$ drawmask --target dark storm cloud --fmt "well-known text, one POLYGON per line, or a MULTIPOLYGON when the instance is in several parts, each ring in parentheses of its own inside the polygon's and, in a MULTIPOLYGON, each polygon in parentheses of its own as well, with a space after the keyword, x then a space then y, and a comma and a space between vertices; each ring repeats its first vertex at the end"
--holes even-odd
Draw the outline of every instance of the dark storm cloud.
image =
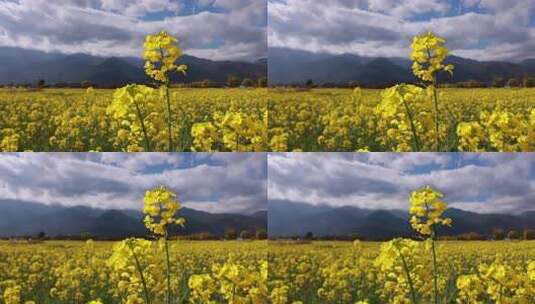
POLYGON ((289 153, 269 156, 268 200, 286 200, 317 205, 324 204, 339 206, 350 205, 363 208, 382 209, 407 209, 410 192, 426 185, 431 185, 445 194, 447 202, 456 207, 481 212, 511 212, 515 213, 535 209, 535 154, 483 154, 389 153, 355 154, 353 158, 345 154, 328 153, 330 154, 314 153, 301 154, 289 153))
POLYGON ((95 41, 104 40, 115 41, 119 43, 123 43, 133 38, 133 34, 126 29, 104 24, 96 24, 90 19, 99 17, 97 13, 90 13, 83 11, 72 12, 60 15, 55 12, 53 7, 43 6, 20 11, 11 15, 0 9, 0 13, 2 17, 0 20, 0 27, 7 31, 8 35, 14 39, 21 36, 31 36, 37 40, 47 39, 52 43, 56 43, 72 45, 86 41, 95 41))
POLYGON ((14 199, 40 202, 46 204, 57 203, 67 205, 84 205, 108 208, 141 208, 144 192, 149 188, 163 184, 176 191, 180 200, 188 207, 215 212, 235 212, 246 213, 266 209, 266 173, 265 156, 245 153, 216 155, 211 154, 121 153, 67 153, 7 154, 0 155, 0 199, 14 199))
POLYGON ((476 59, 517 61, 535 56, 535 26, 533 22, 535 15, 535 0, 518 0, 508 1, 492 0, 470 1, 428 0, 366 0, 358 1, 330 0, 326 1, 296 0, 279 1, 269 0, 269 14, 268 43, 270 47, 285 47, 316 52, 341 53, 351 53, 368 56, 394 56, 407 57, 412 36, 431 30, 446 38, 448 47, 457 55, 476 59))
POLYGON ((140 56, 144 36, 164 29, 178 37, 186 53, 197 56, 212 59, 254 60, 266 56, 266 45, 267 6, 265 2, 253 0, 234 1, 230 0, 202 0, 192 1, 194 7, 186 7, 184 1, 170 0, 100 0, 86 1, 64 0, 55 1, 37 0, 21 0, 17 2, 0 0, 0 45, 11 46, 69 53, 89 53, 94 55, 117 56, 140 56))

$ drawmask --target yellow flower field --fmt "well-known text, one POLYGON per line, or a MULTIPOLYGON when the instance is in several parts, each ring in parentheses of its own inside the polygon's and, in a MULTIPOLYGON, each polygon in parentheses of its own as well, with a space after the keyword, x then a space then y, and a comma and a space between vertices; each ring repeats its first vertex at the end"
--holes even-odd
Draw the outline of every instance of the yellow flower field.
MULTIPOLYGON (((146 142, 136 116, 113 90, 95 89, 45 89, 41 91, 28 91, 24 89, 0 89, 0 151, 168 151, 168 134, 166 113, 164 104, 145 98, 140 106, 143 113, 148 142, 146 142)), ((173 151, 265 151, 267 134, 266 89, 170 89, 170 101, 172 117, 173 151)), ((151 93, 155 99, 165 92, 154 89, 151 93)))
POLYGON ((352 90, 327 89, 323 90, 251 89, 171 89, 170 72, 187 73, 187 66, 174 64, 181 54, 177 39, 164 32, 146 36, 144 45, 145 73, 155 81, 152 87, 138 84, 127 85, 112 92, 105 90, 61 90, 27 91, 23 89, 0 89, 0 151, 207 151, 277 151, 414 151, 497 151, 504 152, 535 151, 535 89, 442 89, 438 80, 439 73, 454 75, 455 66, 444 63, 449 54, 444 39, 430 32, 413 38, 411 55, 412 71, 418 81, 413 84, 399 84, 381 91, 356 88, 352 90))
MULTIPOLYGON (((269 243, 269 285, 272 291, 273 303, 293 303, 297 301, 304 303, 411 303, 409 287, 397 258, 387 249, 390 243, 366 242, 311 242, 299 243, 282 241, 269 243)), ((535 303, 535 241, 439 241, 437 250, 438 254, 439 274, 440 303, 535 303)), ((415 246, 405 248, 412 272, 418 303, 431 303, 433 275, 429 253, 422 242, 416 242, 415 246)))
MULTIPOLYGON (((171 241, 172 289, 180 303, 226 303, 224 291, 235 291, 237 303, 345 303, 410 303, 408 288, 403 275, 397 275, 395 263, 387 266, 380 260, 381 242, 320 242, 300 243, 280 241, 265 242, 213 241, 171 241), (381 267, 392 267, 388 272, 381 267), (204 301, 210 297, 214 302, 204 301)), ((0 279, 1 303, 79 303, 100 299, 102 303, 144 303, 135 272, 127 267, 120 271, 112 265, 112 242, 89 242, 49 241, 42 243, 11 243, 3 240, 0 244, 0 279)), ((439 272, 446 278, 438 281, 448 299, 440 303, 532 303, 535 299, 535 263, 535 245, 534 241, 438 241, 439 272), (501 295, 502 301, 490 300, 495 290, 501 295)), ((153 263, 147 270, 150 292, 159 299, 158 303, 163 303, 165 288, 165 266, 158 254, 143 256, 141 263, 153 263)), ((425 251, 422 245, 410 259, 418 270, 415 279, 419 294, 429 297, 432 293, 432 273, 429 267, 417 267, 429 262, 428 256, 416 253, 425 251)), ((155 242, 154 253, 159 250, 155 242)), ((427 303, 424 299, 418 303, 427 303)))
POLYGON ((440 151, 533 151, 535 139, 535 90, 490 89, 482 90, 445 90, 440 88, 438 74, 454 75, 455 65, 445 63, 449 53, 445 39, 430 32, 412 38, 410 58, 412 62, 411 70, 418 81, 413 84, 398 84, 379 92, 363 92, 359 87, 348 93, 332 90, 315 91, 300 95, 280 90, 278 96, 271 96, 269 108, 269 127, 270 145, 274 150, 335 151, 394 151, 399 152, 440 151))
POLYGON ((173 241, 168 234, 169 226, 188 224, 186 219, 176 216, 181 205, 175 193, 163 186, 146 191, 144 201, 145 225, 158 240, 131 238, 114 243, 104 242, 60 242, 0 241, 0 304, 61 303, 123 303, 127 304, 174 303, 286 304, 313 303, 432 303, 436 304, 473 303, 535 303, 535 241, 496 241, 464 242, 442 241, 437 237, 437 227, 455 225, 444 213, 448 207, 443 194, 429 186, 414 190, 409 197, 410 226, 418 233, 418 240, 398 238, 382 243, 349 242, 239 241, 173 241))
POLYGON ((272 303, 390 303, 397 304, 404 303, 465 304, 480 303, 535 303, 535 241, 517 242, 505 241, 489 242, 440 242, 437 236, 437 227, 455 225, 454 221, 443 214, 448 207, 441 192, 426 186, 411 192, 409 199, 410 224, 418 234, 417 239, 398 238, 382 243, 363 243, 356 239, 352 244, 332 242, 310 243, 277 242, 269 245, 270 281, 272 303))
POLYGON ((115 243, 87 241, 83 242, 44 242, 18 241, 0 242, 0 304, 61 303, 87 303, 91 304, 116 303, 134 304, 183 303, 233 303, 237 304, 256 303, 265 303, 269 297, 267 284, 268 276, 267 241, 212 241, 194 242, 170 240, 168 227, 176 225, 183 227, 187 220, 176 215, 181 206, 176 194, 163 185, 146 191, 144 198, 144 224, 156 239, 130 238, 115 243))
POLYGON ((430 100, 414 100, 411 104, 419 145, 418 149, 414 146, 410 123, 403 106, 395 100, 388 99, 381 90, 363 89, 316 89, 308 90, 272 89, 269 95, 269 132, 271 149, 277 151, 292 151, 296 150, 309 151, 421 151, 535 151, 535 89, 517 89, 503 88, 469 89, 437 88, 440 103, 439 148, 436 150, 433 105, 430 100))
MULTIPOLYGON (((124 252, 111 242, 92 242, 48 241, 41 243, 33 243, 0 241, 0 303, 10 304, 21 303, 86 303, 99 300, 103 303, 145 303, 139 276, 130 259, 121 259, 124 252)), ((172 298, 178 303, 265 303, 267 296, 267 241, 170 241, 171 279, 172 298)), ((136 248, 152 304, 164 303, 166 289, 165 270, 165 263, 162 258, 162 245, 155 241, 147 243, 148 247, 136 248)))

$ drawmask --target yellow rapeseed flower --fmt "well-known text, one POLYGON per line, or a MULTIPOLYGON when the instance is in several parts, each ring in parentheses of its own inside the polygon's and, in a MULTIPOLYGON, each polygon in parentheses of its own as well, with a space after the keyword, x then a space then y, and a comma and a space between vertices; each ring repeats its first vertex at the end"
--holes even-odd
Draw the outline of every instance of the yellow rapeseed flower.
POLYGON ((167 234, 167 226, 171 224, 176 224, 183 226, 186 221, 182 218, 175 218, 175 214, 181 207, 180 203, 176 198, 176 194, 164 186, 160 186, 146 192, 144 198, 144 204, 143 211, 146 215, 144 221, 145 224, 148 229, 157 235, 163 236, 167 234))
POLYGON ((443 194, 433 189, 429 186, 426 186, 418 190, 412 192, 410 196, 410 206, 409 213, 412 215, 410 221, 413 228, 421 234, 427 236, 433 236, 435 225, 443 225, 450 226, 453 221, 449 218, 441 218, 442 215, 447 208, 447 204, 441 200, 443 194))
POLYGON ((453 73, 454 66, 450 64, 446 65, 442 62, 445 60, 449 53, 448 49, 444 46, 445 40, 431 32, 414 37, 411 45, 412 51, 409 58, 413 61, 412 69, 414 74, 421 79, 425 81, 432 82, 436 81, 436 73, 440 71, 445 71, 451 74, 453 73))
POLYGON ((185 74, 187 69, 187 65, 176 65, 176 61, 182 54, 182 52, 178 45, 178 40, 165 31, 161 31, 160 33, 145 36, 143 57, 145 60, 145 71, 150 77, 158 81, 167 83, 169 80, 169 72, 174 71, 178 71, 185 74))

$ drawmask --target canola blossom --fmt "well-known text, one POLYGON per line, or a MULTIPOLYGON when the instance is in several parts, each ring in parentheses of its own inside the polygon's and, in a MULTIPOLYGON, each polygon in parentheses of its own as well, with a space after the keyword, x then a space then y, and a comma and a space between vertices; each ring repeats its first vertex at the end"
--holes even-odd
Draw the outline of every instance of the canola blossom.
POLYGON ((424 240, 398 238, 381 243, 355 241, 351 244, 336 242, 297 243, 290 241, 271 242, 269 248, 270 278, 269 283, 272 303, 388 303, 397 304, 438 303, 449 304, 496 303, 535 303, 535 241, 514 242, 508 241, 489 242, 485 241, 461 242, 457 241, 438 241, 435 226, 442 225, 455 225, 449 219, 442 216, 448 205, 442 201, 443 194, 428 186, 412 192, 409 198, 410 225, 424 240))
POLYGON ((181 207, 180 203, 177 199, 175 194, 164 186, 160 186, 153 189, 146 191, 144 198, 144 204, 143 211, 146 215, 144 219, 144 222, 147 228, 156 235, 163 236, 167 234, 167 227, 172 224, 184 226, 185 222, 185 218, 175 218, 175 214, 181 207))
MULTIPOLYGON (((31 304, 48 303, 115 304, 119 303, 138 304, 144 303, 161 304, 166 302, 166 277, 164 251, 159 242, 136 239, 130 239, 118 243, 91 241, 87 243, 70 241, 49 241, 42 243, 19 243, 15 244, 0 240, 0 304, 31 304)), ((240 242, 236 241, 170 241, 171 279, 171 297, 174 303, 212 303, 216 304, 231 303, 266 303, 269 296, 267 289, 267 241, 240 242), (235 299, 233 302, 226 299, 235 299)))
POLYGON ((112 95, 106 90, 87 89, 84 93, 79 90, 47 90, 36 92, 19 89, 0 90, 0 109, 4 115, 0 122, 0 151, 122 151, 126 152, 181 151, 267 151, 267 105, 265 89, 233 89, 223 90, 171 89, 171 78, 173 71, 186 75, 187 66, 176 63, 182 53, 176 38, 163 31, 145 37, 144 45, 145 73, 156 82, 149 85, 131 84, 115 90, 112 95))
MULTIPOLYGON (((360 242, 360 251, 356 252, 351 243, 330 241, 299 243, 279 241, 269 243, 269 286, 273 303, 359 303, 381 304, 386 303, 414 303, 412 293, 417 303, 433 303, 433 275, 430 243, 405 239, 399 239, 388 242, 360 242), (406 274, 401 256, 404 257, 410 276, 406 274), (409 276, 413 287, 413 294, 409 282, 409 276)), ((535 241, 444 241, 439 243, 437 250, 439 302, 444 304, 531 303, 535 302, 535 241)))
POLYGON ((361 89, 327 89, 299 90, 281 88, 265 89, 173 89, 170 81, 172 73, 185 74, 186 67, 176 63, 181 54, 177 40, 165 32, 147 36, 144 45, 145 72, 155 83, 148 85, 131 84, 112 92, 108 90, 48 89, 37 91, 22 89, 0 89, 0 110, 4 114, 0 119, 0 151, 196 151, 200 152, 223 151, 250 152, 279 151, 389 151, 402 152, 417 151, 518 152, 535 151, 535 89, 502 88, 464 89, 447 88, 439 83, 440 75, 446 77, 454 72, 454 66, 445 63, 449 52, 444 39, 430 33, 415 37, 411 45, 412 70, 418 81, 414 84, 399 84, 383 90, 361 89))
POLYGON ((351 242, 235 241, 206 241, 200 242, 168 240, 167 225, 184 224, 184 220, 176 217, 181 205, 172 191, 162 186, 147 190, 144 201, 145 225, 160 239, 156 240, 130 238, 116 243, 88 241, 84 243, 59 241, 35 242, 0 242, 0 299, 0 304, 71 303, 105 304, 110 303, 141 304, 179 303, 284 304, 324 303, 328 304, 343 303, 375 304, 384 303, 442 303, 446 304, 485 303, 533 303, 535 299, 535 243, 531 241, 478 241, 464 242, 439 240, 434 229, 436 225, 454 225, 444 214, 447 208, 441 193, 427 186, 412 192, 409 198, 410 224, 424 240, 397 238, 384 243, 355 241, 351 242))
POLYGON ((387 151, 400 152, 423 151, 436 151, 436 133, 440 139, 440 151, 457 152, 522 152, 535 151, 535 88, 520 89, 500 88, 470 89, 442 88, 437 89, 441 112, 438 134, 436 130, 432 91, 412 85, 402 85, 384 91, 372 89, 360 89, 358 95, 347 89, 315 89, 303 91, 289 89, 273 89, 268 93, 269 119, 268 140, 270 151, 320 151, 331 152, 354 151, 387 151), (401 89, 414 92, 403 99, 399 98, 401 89))
POLYGON ((440 151, 491 151, 508 152, 535 151, 535 90, 506 88, 484 89, 453 89, 441 87, 437 80, 440 73, 454 75, 454 65, 444 63, 450 51, 445 46, 446 41, 431 32, 413 38, 411 55, 413 75, 422 83, 410 84, 399 84, 381 91, 355 89, 351 91, 340 89, 323 89, 294 91, 286 89, 271 90, 269 98, 269 143, 271 151, 391 151, 397 152, 440 151))
MULTIPOLYGON (((165 91, 141 85, 130 85, 115 91, 102 89, 48 89, 38 92, 31 92, 24 89, 0 89, 0 111, 4 114, 0 119, 0 151, 108 151, 129 152, 152 151, 168 151, 168 136, 166 104, 161 102, 161 97, 165 95, 165 91)), ((170 102, 173 121, 172 126, 173 150, 179 152, 202 151, 232 151, 236 149, 250 152, 267 150, 267 89, 202 89, 170 88, 170 102), (211 136, 193 131, 209 123, 213 129, 211 136)))
POLYGON ((182 54, 182 50, 178 47, 178 40, 164 31, 161 32, 153 35, 148 35, 145 37, 143 58, 145 59, 145 70, 147 75, 160 82, 167 83, 169 82, 169 72, 176 71, 186 74, 187 66, 182 64, 176 66, 176 62, 182 54))
POLYGON ((412 192, 410 196, 410 207, 409 212, 411 216, 410 222, 414 230, 425 236, 434 236, 434 227, 440 225, 451 226, 452 220, 449 218, 443 218, 441 217, 447 208, 447 204, 441 200, 443 194, 428 186, 426 186, 421 189, 412 192))
POLYGON ((169 72, 176 71, 186 74, 187 66, 182 64, 177 66, 175 61, 183 54, 178 45, 178 40, 164 31, 157 34, 148 35, 145 37, 143 58, 145 59, 145 71, 148 76, 163 84, 160 88, 161 94, 161 99, 165 101, 166 106, 168 149, 169 153, 174 150, 173 135, 173 121, 169 89, 170 79, 169 72))
POLYGON ((414 37, 411 45, 412 51, 409 58, 413 61, 412 68, 413 72, 416 76, 424 81, 431 82, 436 82, 436 74, 441 71, 446 71, 453 75, 454 66, 451 64, 444 64, 444 61, 449 54, 449 50, 444 45, 446 41, 442 38, 437 36, 431 32, 414 37))
POLYGON ((143 211, 146 215, 144 222, 148 230, 158 237, 157 241, 138 238, 129 238, 111 245, 105 242, 99 243, 89 240, 83 245, 74 242, 20 243, 0 242, 0 268, 7 270, 0 272, 0 304, 62 303, 86 303, 93 304, 116 303, 134 304, 183 303, 233 303, 237 304, 264 303, 268 300, 268 275, 266 242, 207 242, 197 243, 169 240, 168 229, 170 225, 185 225, 185 219, 175 217, 181 206, 175 193, 163 185, 149 190, 145 194, 143 211))

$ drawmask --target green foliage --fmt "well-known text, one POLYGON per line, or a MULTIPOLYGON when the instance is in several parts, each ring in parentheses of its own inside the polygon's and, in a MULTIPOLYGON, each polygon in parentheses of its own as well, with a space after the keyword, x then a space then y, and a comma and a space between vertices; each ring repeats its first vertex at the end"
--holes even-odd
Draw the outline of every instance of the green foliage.
POLYGON ((232 88, 237 87, 240 85, 240 81, 238 77, 233 75, 229 75, 227 81, 227 85, 232 88))
POLYGON ((262 77, 258 79, 258 82, 257 86, 263 88, 267 87, 268 85, 268 81, 267 77, 262 77))
POLYGON ((242 87, 252 87, 253 85, 253 81, 251 79, 247 78, 243 79, 243 80, 241 84, 242 87))

